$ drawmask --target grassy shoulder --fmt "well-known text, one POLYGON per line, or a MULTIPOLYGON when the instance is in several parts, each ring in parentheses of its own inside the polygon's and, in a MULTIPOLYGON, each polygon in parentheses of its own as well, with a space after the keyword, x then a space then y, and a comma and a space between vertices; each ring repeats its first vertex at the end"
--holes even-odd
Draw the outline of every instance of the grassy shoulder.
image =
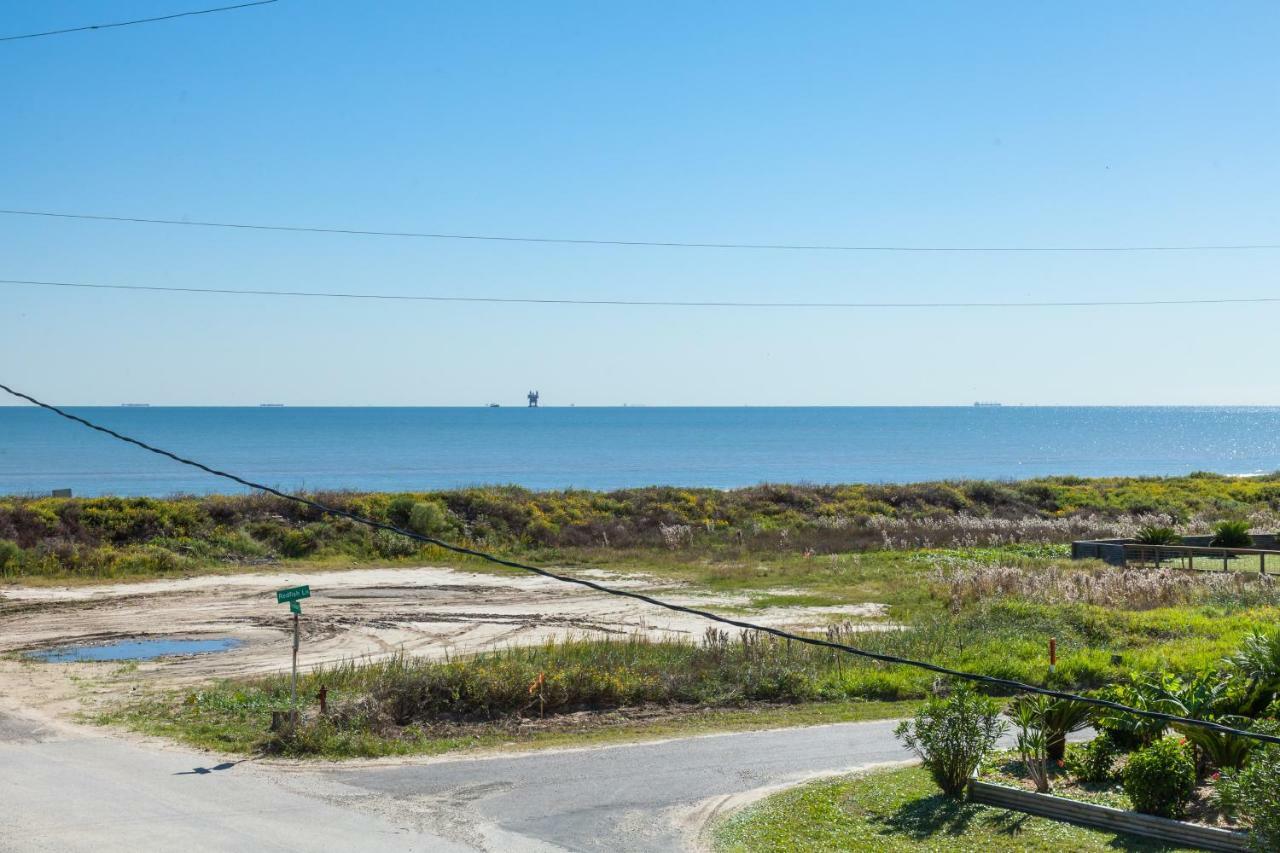
POLYGON ((1025 851, 1168 851, 1183 850, 1117 833, 1096 830, 949 798, 940 793, 925 770, 915 767, 880 771, 814 783, 776 794, 733 816, 713 831, 716 853, 832 851, 970 851, 977 853, 1025 851))
POLYGON ((732 708, 654 706, 609 712, 573 714, 551 719, 507 719, 488 722, 417 727, 390 733, 371 731, 313 733, 305 742, 281 742, 266 730, 271 711, 288 708, 287 697, 246 695, 243 687, 223 682, 194 694, 157 694, 93 714, 91 721, 222 753, 249 755, 270 751, 291 757, 330 760, 400 756, 429 756, 457 752, 497 750, 511 751, 596 746, 710 734, 904 718, 915 712, 919 702, 836 701, 786 705, 758 703, 732 708))

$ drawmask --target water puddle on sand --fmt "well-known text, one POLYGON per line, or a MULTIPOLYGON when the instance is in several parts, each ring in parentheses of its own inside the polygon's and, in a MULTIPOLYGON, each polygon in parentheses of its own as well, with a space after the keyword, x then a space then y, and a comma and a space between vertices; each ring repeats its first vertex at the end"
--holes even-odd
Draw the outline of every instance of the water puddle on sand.
POLYGON ((241 640, 229 638, 200 640, 182 639, 123 640, 112 643, 97 645, 68 646, 28 652, 25 657, 47 663, 98 661, 146 660, 167 656, 215 653, 230 650, 242 644, 241 640))

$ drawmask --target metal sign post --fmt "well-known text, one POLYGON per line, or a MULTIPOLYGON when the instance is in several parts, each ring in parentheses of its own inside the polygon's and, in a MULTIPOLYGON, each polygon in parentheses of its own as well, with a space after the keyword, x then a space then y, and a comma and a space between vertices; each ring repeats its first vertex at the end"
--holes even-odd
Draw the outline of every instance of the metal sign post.
POLYGON ((297 692, 297 664, 300 641, 300 616, 301 612, 300 599, 310 598, 310 590, 308 585, 304 585, 277 591, 277 603, 288 603, 293 617, 293 635, 292 658, 290 721, 291 725, 298 720, 297 692))

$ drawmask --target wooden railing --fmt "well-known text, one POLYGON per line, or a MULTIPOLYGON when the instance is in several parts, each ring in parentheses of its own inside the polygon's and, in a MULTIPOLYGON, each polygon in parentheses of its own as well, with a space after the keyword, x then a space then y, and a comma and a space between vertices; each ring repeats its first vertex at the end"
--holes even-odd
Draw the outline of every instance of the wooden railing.
POLYGON ((1132 543, 1122 543, 1125 565, 1136 565, 1140 567, 1156 567, 1166 563, 1182 563, 1181 568, 1194 569, 1197 556, 1217 569, 1216 562, 1221 560, 1221 571, 1233 571, 1232 562, 1243 557, 1256 558, 1259 574, 1267 575, 1266 565, 1267 555, 1276 555, 1272 564, 1280 568, 1280 550, 1271 549, 1176 545, 1156 545, 1132 543))

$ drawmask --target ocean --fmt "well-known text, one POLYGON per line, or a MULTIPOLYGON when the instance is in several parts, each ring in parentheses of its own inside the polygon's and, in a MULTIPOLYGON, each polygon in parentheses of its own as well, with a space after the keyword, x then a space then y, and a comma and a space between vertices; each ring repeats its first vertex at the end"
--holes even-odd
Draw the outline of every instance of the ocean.
MULTIPOLYGON (((1045 475, 1177 475, 1201 470, 1243 476, 1280 469, 1280 407, 1133 407, 567 408, 336 408, 80 407, 71 411, 124 433, 222 469, 284 489, 415 490, 486 484, 515 484, 538 489, 613 489, 657 484, 730 488, 768 482, 899 482, 967 478, 1019 479, 1045 475)), ((150 454, 35 408, 1 407, 0 412, 0 494, 48 494, 52 489, 71 488, 76 495, 154 495, 239 491, 233 484, 150 454)))

